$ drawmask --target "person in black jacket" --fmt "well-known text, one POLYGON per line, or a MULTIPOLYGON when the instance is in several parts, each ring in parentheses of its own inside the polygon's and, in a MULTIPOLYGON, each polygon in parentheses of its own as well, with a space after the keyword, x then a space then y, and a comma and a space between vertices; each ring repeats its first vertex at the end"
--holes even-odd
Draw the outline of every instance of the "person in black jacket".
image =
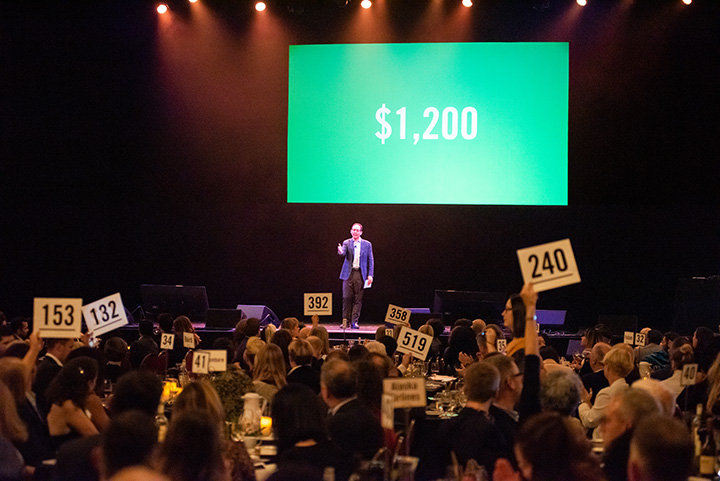
POLYGON ((353 456, 357 455, 366 459, 371 458, 383 445, 384 433, 379 421, 369 408, 357 399, 357 374, 355 368, 351 363, 338 359, 334 359, 324 363, 321 372, 321 395, 326 404, 330 409, 327 425, 331 440, 335 441, 346 454, 353 456))

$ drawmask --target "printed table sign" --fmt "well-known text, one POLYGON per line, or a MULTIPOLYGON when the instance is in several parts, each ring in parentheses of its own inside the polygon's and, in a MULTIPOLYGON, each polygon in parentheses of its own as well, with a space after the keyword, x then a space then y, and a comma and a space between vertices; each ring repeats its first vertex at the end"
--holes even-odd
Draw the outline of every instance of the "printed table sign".
POLYGON ((424 378, 388 378, 383 381, 383 394, 392 396, 393 399, 392 404, 393 408, 402 408, 425 407, 427 403, 427 397, 424 378))
POLYGON ((172 350, 174 347, 174 342, 175 338, 174 334, 164 333, 162 333, 161 338, 161 343, 160 348, 163 349, 172 350))

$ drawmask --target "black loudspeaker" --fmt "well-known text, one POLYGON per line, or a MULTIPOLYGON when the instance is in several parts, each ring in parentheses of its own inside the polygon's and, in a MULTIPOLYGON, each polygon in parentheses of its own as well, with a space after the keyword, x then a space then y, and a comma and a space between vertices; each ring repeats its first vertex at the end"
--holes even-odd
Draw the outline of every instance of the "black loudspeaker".
POLYGON ((274 324, 278 329, 280 326, 280 320, 270 308, 264 305, 244 305, 238 304, 237 309, 241 310, 243 314, 242 318, 256 318, 261 320, 260 325, 263 327, 270 323, 274 324))
POLYGON ((240 309, 208 309, 206 319, 205 328, 234 328, 243 316, 243 311, 240 309))
POLYGON ((428 312, 428 309, 424 309, 425 312, 416 312, 411 309, 412 312, 410 318, 410 327, 415 330, 418 330, 419 327, 427 323, 428 320, 433 318, 442 319, 442 314, 428 312))

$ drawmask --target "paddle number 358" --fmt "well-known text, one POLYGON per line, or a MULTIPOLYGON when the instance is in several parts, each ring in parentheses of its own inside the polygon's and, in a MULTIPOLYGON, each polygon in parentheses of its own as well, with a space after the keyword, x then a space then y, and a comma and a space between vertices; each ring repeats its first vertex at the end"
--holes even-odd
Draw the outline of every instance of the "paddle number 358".
POLYGON ((396 320, 404 322, 407 321, 408 314, 409 313, 405 310, 392 307, 390 309, 390 313, 389 317, 396 320))
POLYGON ((425 338, 421 338, 417 335, 409 332, 405 332, 402 340, 402 344, 407 348, 419 351, 424 351, 426 346, 427 341, 425 338))
POLYGON ((549 251, 546 251, 543 256, 542 265, 537 255, 533 254, 528 257, 528 261, 534 264, 533 265, 532 278, 539 278, 543 276, 543 271, 549 270, 550 274, 554 274, 555 269, 561 272, 566 271, 568 267, 564 251, 561 249, 555 249, 552 258, 549 251))

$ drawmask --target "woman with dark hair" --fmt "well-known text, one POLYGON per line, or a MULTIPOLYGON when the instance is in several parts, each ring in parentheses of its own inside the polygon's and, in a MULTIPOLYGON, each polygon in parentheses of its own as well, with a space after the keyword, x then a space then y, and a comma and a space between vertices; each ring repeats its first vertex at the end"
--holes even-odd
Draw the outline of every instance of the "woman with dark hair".
POLYGON ((97 379, 97 362, 93 359, 86 357, 78 357, 66 363, 47 389, 46 396, 51 405, 47 418, 48 430, 56 450, 65 442, 72 439, 98 434, 98 430, 91 420, 86 408, 88 395, 94 390, 97 379))
POLYGON ((15 401, 11 392, 4 382, 0 381, 0 462, 0 479, 10 481, 19 481, 25 479, 25 463, 22 456, 12 443, 19 444, 27 441, 28 435, 27 429, 19 417, 17 411, 15 401))
POLYGON ((273 335, 270 343, 279 346, 283 354, 283 358, 285 362, 286 370, 289 370, 290 365, 289 360, 289 345, 292 341, 292 335, 289 331, 284 329, 280 329, 273 335))
POLYGON ((326 429, 325 410, 317 395, 307 386, 300 384, 287 384, 275 396, 272 408, 272 422, 278 448, 278 470, 290 470, 294 467, 300 466, 314 468, 321 476, 325 468, 332 467, 335 472, 335 479, 342 480, 347 479, 350 473, 350 464, 337 445, 329 440, 326 429))
POLYGON ((190 320, 187 316, 181 315, 176 318, 173 322, 173 329, 175 337, 173 348, 169 353, 169 366, 174 366, 184 360, 190 348, 184 347, 184 333, 193 333, 194 347, 196 347, 200 344, 201 340, 190 320))
MULTIPOLYGON (((203 381, 195 381, 186 386, 177 398, 173 407, 173 416, 179 416, 187 412, 193 412, 202 414, 217 425, 218 433, 222 433, 225 426, 225 414, 221 400, 216 390, 210 383, 203 381)), ((233 481, 253 481, 255 477, 254 467, 243 443, 233 443, 221 438, 222 454, 230 468, 230 476, 233 481)))
POLYGON ((66 362, 79 357, 85 357, 93 359, 96 363, 98 369, 96 378, 95 387, 88 395, 85 402, 85 409, 89 414, 90 419, 99 431, 103 431, 110 425, 110 419, 106 411, 102 401, 103 391, 103 385, 105 377, 105 362, 103 354, 100 349, 83 346, 73 350, 67 357, 66 362))
POLYGON ((512 332, 513 340, 506 346, 506 355, 511 356, 517 353, 523 355, 525 347, 525 335, 526 309, 521 296, 517 294, 512 294, 507 302, 503 314, 504 325, 512 332))
POLYGON ((196 410, 190 410, 180 413, 174 413, 165 441, 162 446, 160 454, 160 461, 161 471, 173 481, 231 481, 230 473, 226 466, 223 455, 221 432, 217 422, 207 412, 196 410))
POLYGON ((450 336, 448 347, 445 352, 444 359, 445 372, 449 375, 456 376, 456 369, 461 367, 459 356, 462 353, 475 360, 479 348, 476 339, 475 331, 471 327, 465 326, 457 326, 452 329, 450 336))
POLYGON ((542 413, 528 420, 521 428, 517 436, 514 450, 518 466, 524 479, 528 481, 594 481, 601 478, 601 473, 598 458, 592 453, 591 444, 582 431, 566 417, 555 413, 542 413))

